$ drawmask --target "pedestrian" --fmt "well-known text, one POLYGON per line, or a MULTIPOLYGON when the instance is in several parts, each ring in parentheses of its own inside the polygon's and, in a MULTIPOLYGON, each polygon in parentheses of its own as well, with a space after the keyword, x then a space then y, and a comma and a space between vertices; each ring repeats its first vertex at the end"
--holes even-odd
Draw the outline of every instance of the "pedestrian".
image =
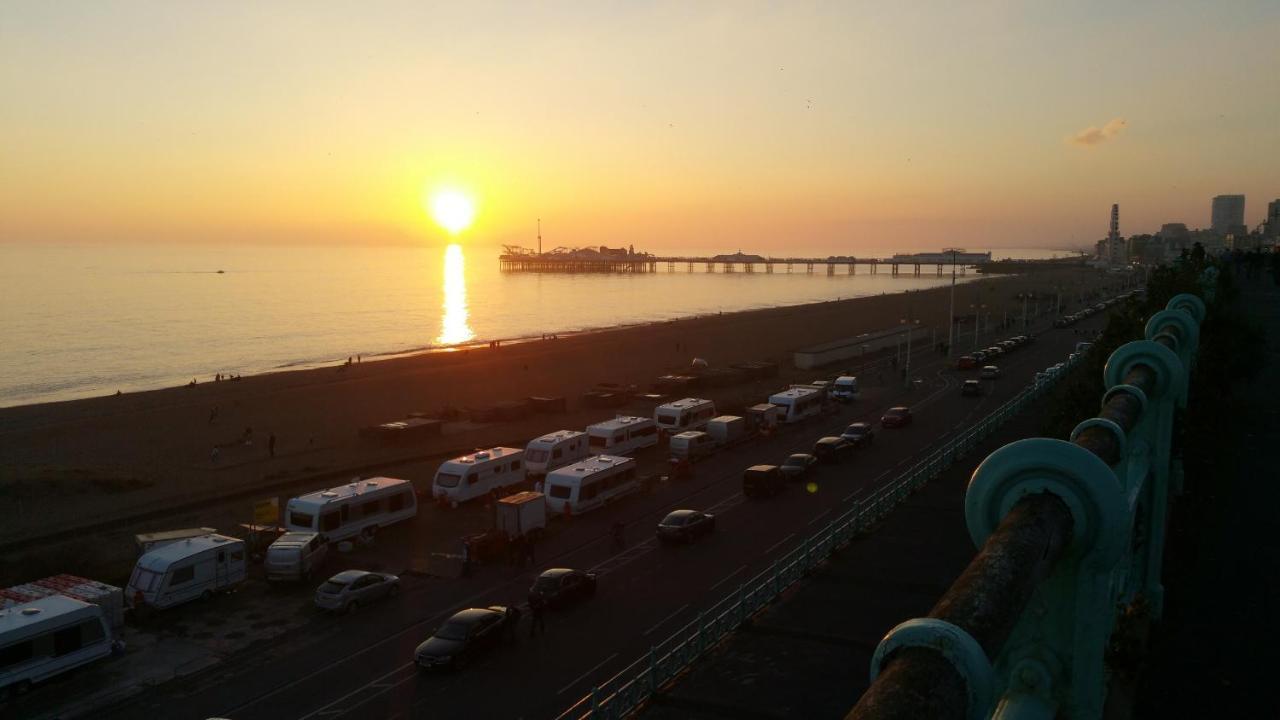
POLYGON ((210 454, 210 462, 216 464, 219 458, 220 450, 216 445, 212 447, 210 454))
POLYGON ((465 578, 469 577, 471 573, 471 562, 470 541, 464 538, 462 546, 462 563, 461 576, 465 578))
POLYGON ((619 552, 625 549, 625 526, 620 520, 612 524, 612 551, 619 552))
POLYGON ((268 443, 269 456, 273 458, 275 457, 276 437, 273 432, 269 434, 268 443))
POLYGON ((539 632, 545 634, 545 601, 540 594, 532 594, 529 599, 529 605, 531 616, 530 638, 534 637, 539 632))
POLYGON ((362 362, 362 356, 360 355, 356 355, 357 363, 358 364, 362 362))
POLYGON ((540 479, 535 482, 534 487, 534 492, 541 494, 543 491, 543 481, 540 479))
POLYGON ((215 406, 211 408, 208 420, 208 424, 213 424, 217 417, 217 407, 215 406))

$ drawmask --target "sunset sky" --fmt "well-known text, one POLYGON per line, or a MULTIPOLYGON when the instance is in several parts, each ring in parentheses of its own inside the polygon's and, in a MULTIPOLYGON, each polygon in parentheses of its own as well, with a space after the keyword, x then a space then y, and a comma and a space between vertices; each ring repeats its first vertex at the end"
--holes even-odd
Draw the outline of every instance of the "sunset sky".
POLYGON ((0 241, 442 243, 445 234, 424 212, 425 198, 438 189, 458 189, 474 199, 479 210, 464 242, 532 244, 538 216, 548 245, 627 244, 653 250, 690 246, 766 252, 785 247, 814 248, 1083 246, 1105 234, 1110 203, 1121 203, 1123 233, 1154 232, 1163 221, 1206 227, 1213 194, 1246 193, 1248 224, 1260 223, 1267 202, 1280 196, 1280 2, 831 3, 820 7, 793 3, 390 3, 8 2, 0 6, 0 241))

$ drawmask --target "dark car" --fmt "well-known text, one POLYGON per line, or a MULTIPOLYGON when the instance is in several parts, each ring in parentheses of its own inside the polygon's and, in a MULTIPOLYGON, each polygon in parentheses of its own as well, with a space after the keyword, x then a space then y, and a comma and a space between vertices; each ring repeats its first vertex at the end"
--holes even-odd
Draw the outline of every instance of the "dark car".
POLYGON ((969 355, 975 360, 975 366, 979 365, 984 362, 988 356, 986 352, 980 350, 972 353, 969 355))
POLYGON ((779 467, 779 470, 784 477, 789 480, 796 480, 803 479, 811 472, 818 461, 816 457, 810 454, 803 453, 791 454, 779 467))
POLYGON ((472 608, 463 610, 453 615, 429 638, 415 649, 415 662, 419 668, 426 669, 443 668, 453 670, 459 669, 481 654, 502 643, 507 634, 509 624, 514 623, 514 615, 510 609, 502 606, 493 606, 486 608, 472 608))
POLYGON ((551 608, 562 608, 595 595, 597 584, 596 574, 580 570, 564 568, 553 568, 542 572, 528 592, 528 597, 532 605, 538 598, 551 608))
POLYGON ((821 462, 830 463, 837 463, 851 456, 854 450, 854 445, 843 437, 835 436, 822 437, 815 443, 812 454, 821 462))
POLYGON ((862 447, 870 444, 874 442, 875 437, 873 428, 871 424, 864 422, 855 422, 848 426, 841 436, 856 447, 862 447))
POLYGON ((975 379, 968 380, 965 380, 961 388, 961 396, 981 396, 983 393, 983 389, 980 381, 975 379))
POLYGON ((760 497, 773 495, 785 488, 785 480, 778 466, 763 464, 752 466, 744 471, 743 482, 743 493, 748 497, 760 497))
POLYGON ((690 543, 702 536, 712 533, 715 528, 715 518, 713 514, 687 509, 671 511, 659 524, 657 528, 657 538, 664 543, 690 543))
POLYGON ((978 361, 971 355, 963 355, 958 358, 957 365, 957 369, 963 370, 968 369, 973 369, 978 367, 978 361))
POLYGON ((882 426, 886 428, 897 427, 902 427, 912 423, 913 417, 909 408, 904 406, 891 407, 882 417, 881 420, 882 426))

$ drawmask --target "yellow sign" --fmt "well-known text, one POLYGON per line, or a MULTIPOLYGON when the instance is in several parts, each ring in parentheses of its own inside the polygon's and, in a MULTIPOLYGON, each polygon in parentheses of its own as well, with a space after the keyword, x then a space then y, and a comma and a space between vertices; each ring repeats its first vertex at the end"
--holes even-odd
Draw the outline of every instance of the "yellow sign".
POLYGON ((277 525, 279 518, 279 505, 277 496, 272 498, 255 501, 253 507, 253 520, 255 524, 266 525, 277 525))

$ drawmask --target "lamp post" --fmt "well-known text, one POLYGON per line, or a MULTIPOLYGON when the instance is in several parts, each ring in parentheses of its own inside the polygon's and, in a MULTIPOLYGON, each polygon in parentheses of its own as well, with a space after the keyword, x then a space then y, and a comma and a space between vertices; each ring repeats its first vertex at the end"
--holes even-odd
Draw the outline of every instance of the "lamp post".
POLYGON ((949 320, 949 327, 946 358, 952 357, 952 348, 954 344, 955 324, 956 324, 955 313, 956 262, 956 254, 965 250, 959 248, 947 248, 942 251, 951 254, 952 276, 951 280, 949 320))
POLYGON ((973 312, 974 322, 975 327, 974 332, 974 342, 973 346, 975 350, 978 348, 979 333, 981 321, 981 314, 987 307, 985 303, 981 304, 974 303, 969 306, 973 312))
POLYGON ((901 319, 899 323, 907 325, 907 351, 905 363, 903 367, 904 387, 910 389, 910 373, 911 351, 912 337, 914 333, 914 327, 919 325, 920 321, 918 320, 901 319))

